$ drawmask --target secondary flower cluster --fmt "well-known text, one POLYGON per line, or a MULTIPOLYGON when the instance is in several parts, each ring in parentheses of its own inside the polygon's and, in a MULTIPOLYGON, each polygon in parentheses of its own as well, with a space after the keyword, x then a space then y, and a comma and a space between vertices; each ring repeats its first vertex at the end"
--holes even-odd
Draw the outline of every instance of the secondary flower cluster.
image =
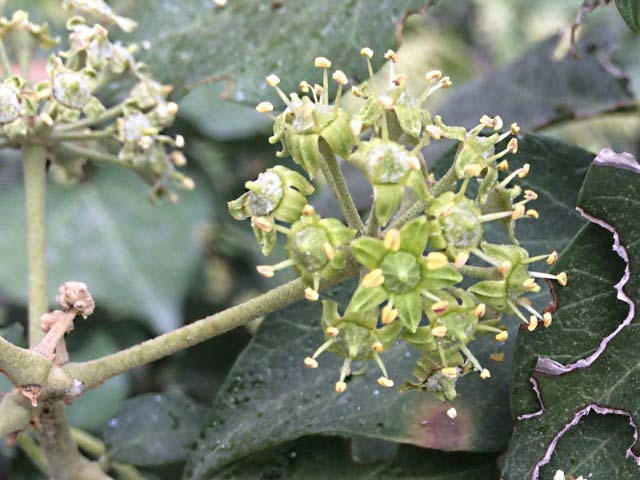
MULTIPOLYGON (((322 325, 326 341, 303 362, 310 368, 318 367, 318 357, 325 349, 345 358, 335 390, 344 392, 353 361, 374 359, 382 372, 377 382, 384 387, 394 386, 380 354, 397 341, 405 341, 423 352, 414 369, 417 381, 404 386, 429 391, 444 401, 455 398, 457 377, 475 370, 484 380, 491 376, 468 347, 477 335, 493 335, 497 346, 508 339, 508 331, 501 323, 502 315, 515 315, 531 330, 552 324, 551 314, 535 311, 526 295, 541 290, 536 279, 549 278, 566 285, 566 273, 554 275, 529 270, 532 263, 545 260, 550 266, 557 258, 557 253, 532 257, 516 240, 515 223, 523 218, 538 219, 538 211, 526 207, 538 195, 511 183, 529 173, 528 163, 510 172, 506 156, 517 152, 519 127, 515 123, 505 128, 501 117, 483 116, 473 129, 446 125, 439 115, 433 118, 423 105, 433 93, 452 84, 440 71, 427 72, 425 92, 416 97, 407 90, 405 77, 392 72, 398 56, 391 50, 384 55, 392 68, 389 82, 381 88, 374 80, 370 48, 362 49, 372 81, 353 86, 350 92, 363 101, 357 114, 342 108, 343 89, 350 82, 344 72, 335 69, 330 76, 337 85, 334 101, 330 104, 329 59, 318 57, 314 65, 323 71, 323 84, 300 83, 300 92, 287 95, 279 88, 280 79, 272 73, 265 81, 275 89, 286 108, 275 117, 272 103, 259 103, 257 111, 270 114, 275 122, 271 143, 282 142, 280 157, 289 156, 313 179, 320 168, 342 205, 348 205, 351 197, 339 188, 341 171, 327 167, 338 156, 360 169, 373 187, 373 202, 368 222, 360 229, 356 223, 348 227, 336 219, 321 219, 306 199, 315 189, 301 174, 281 166, 272 167, 246 186, 249 191, 228 205, 236 219, 249 219, 266 256, 276 244, 278 232, 286 238, 287 259, 277 264, 257 266, 258 273, 270 278, 280 269, 293 267, 306 285, 305 298, 318 301, 320 281, 336 279, 352 257, 360 266, 361 280, 342 316, 334 301, 323 300, 322 325), (437 179, 426 164, 422 151, 432 142, 445 138, 458 141, 457 152, 448 172, 437 179), (496 221, 504 226, 512 243, 495 244, 485 241, 485 224, 496 221)), ((502 360, 498 350, 491 359, 502 360)))
POLYGON ((114 163, 130 167, 152 185, 152 198, 167 192, 171 200, 178 200, 171 187, 191 189, 194 181, 176 171, 187 162, 180 150, 184 145, 183 137, 173 138, 160 133, 173 123, 179 107, 167 98, 172 89, 155 81, 135 59, 136 46, 112 42, 105 27, 97 23, 88 23, 87 18, 94 18, 107 23, 114 23, 127 32, 135 27, 135 22, 116 15, 103 0, 65 0, 62 6, 87 15, 71 17, 67 22, 69 49, 50 56, 47 65, 47 78, 34 84, 30 83, 29 60, 38 48, 52 49, 59 41, 50 36, 46 25, 37 25, 31 22, 26 12, 16 11, 11 18, 0 18, 0 36, 2 40, 4 80, 0 86, 0 131, 3 147, 19 147, 30 144, 45 146, 50 153, 53 170, 58 176, 71 181, 81 179, 86 161, 114 163), (100 100, 101 93, 112 82, 134 85, 119 99, 120 103, 107 109, 100 100), (20 74, 14 73, 10 60, 13 56, 22 67, 20 74))

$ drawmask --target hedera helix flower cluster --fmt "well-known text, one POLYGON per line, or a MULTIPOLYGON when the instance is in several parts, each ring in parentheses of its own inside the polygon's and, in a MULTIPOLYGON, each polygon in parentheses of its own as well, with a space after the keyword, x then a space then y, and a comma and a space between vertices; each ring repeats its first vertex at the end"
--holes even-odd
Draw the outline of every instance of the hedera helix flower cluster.
POLYGON ((46 148, 53 175, 64 181, 77 181, 82 177, 85 164, 89 161, 118 164, 132 169, 151 185, 151 199, 165 193, 172 202, 179 199, 173 188, 193 189, 194 181, 175 170, 187 162, 180 150, 184 145, 183 136, 171 137, 160 133, 172 124, 178 110, 178 105, 168 100, 171 88, 155 81, 142 63, 135 61, 136 46, 110 41, 107 28, 95 21, 115 25, 128 32, 137 26, 132 20, 116 15, 103 0, 65 0, 62 6, 85 16, 73 16, 67 22, 69 50, 50 54, 47 64, 47 78, 34 84, 29 81, 30 60, 38 48, 53 49, 60 41, 50 36, 47 24, 38 25, 31 22, 26 12, 18 10, 9 18, 0 18, 0 49, 4 78, 0 88, 0 146, 4 148, 22 148, 33 144, 46 148), (109 109, 104 106, 99 97, 113 85, 119 85, 119 103, 109 109), (15 58, 21 67, 20 74, 14 73, 10 58, 15 58))
MULTIPOLYGON (((274 265, 259 265, 256 270, 267 278, 279 270, 292 266, 306 285, 305 296, 308 301, 318 301, 320 280, 336 278, 352 256, 361 268, 361 280, 342 315, 334 301, 323 300, 322 326, 326 340, 303 364, 317 369, 319 355, 326 350, 345 358, 334 389, 344 393, 352 362, 374 359, 382 373, 377 382, 386 388, 395 385, 380 355, 397 341, 407 342, 422 352, 414 370, 417 381, 405 383, 404 387, 430 391, 443 401, 455 398, 458 377, 475 370, 484 379, 491 377, 468 347, 477 335, 494 335, 496 347, 492 360, 503 360, 497 346, 508 339, 508 331, 500 322, 503 315, 516 315, 532 332, 540 323, 549 328, 552 314, 535 311, 526 295, 540 291, 537 278, 553 279, 565 286, 567 274, 552 275, 529 270, 533 262, 555 263, 557 253, 532 257, 519 243, 515 234, 515 221, 538 218, 538 211, 526 207, 538 194, 511 183, 527 175, 530 167, 527 163, 510 172, 506 156, 517 152, 519 127, 515 123, 506 128, 500 117, 483 116, 473 129, 446 125, 440 116, 433 117, 423 105, 434 92, 450 87, 453 82, 439 71, 426 72, 426 88, 418 98, 409 93, 405 76, 393 73, 397 55, 391 50, 384 55, 392 67, 389 82, 383 89, 375 85, 369 47, 360 51, 367 63, 371 81, 352 86, 351 93, 364 101, 356 114, 341 107, 342 94, 349 81, 345 73, 336 69, 330 76, 337 85, 334 101, 330 102, 329 72, 332 63, 324 57, 315 58, 315 66, 323 71, 322 85, 301 81, 299 93, 284 94, 274 73, 266 77, 266 83, 275 89, 287 108, 276 117, 272 103, 262 101, 256 110, 271 115, 274 125, 270 143, 282 143, 278 157, 290 156, 312 180, 320 168, 332 188, 340 184, 341 170, 328 168, 338 156, 357 167, 373 186, 373 205, 366 225, 345 211, 349 226, 334 218, 321 218, 307 201, 315 188, 302 174, 280 165, 269 169, 245 185, 248 191, 228 206, 235 219, 249 219, 265 256, 271 252, 279 234, 285 238, 287 259, 274 265), (457 140, 459 146, 450 170, 438 180, 429 169, 422 152, 430 143, 443 139, 457 140), (493 244, 483 240, 486 222, 500 222, 509 233, 511 244, 493 244), (403 207, 407 200, 413 200, 413 206, 403 207)), ((346 206, 345 192, 335 187, 334 193, 346 206)))

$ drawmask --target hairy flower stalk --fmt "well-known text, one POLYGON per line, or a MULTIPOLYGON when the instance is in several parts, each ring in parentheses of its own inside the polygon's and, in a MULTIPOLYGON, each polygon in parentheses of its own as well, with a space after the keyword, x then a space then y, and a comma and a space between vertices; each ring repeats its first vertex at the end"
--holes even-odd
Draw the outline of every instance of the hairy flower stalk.
MULTIPOLYGON (((501 323, 503 315, 517 317, 532 331, 540 325, 551 326, 551 314, 535 311, 527 296, 540 290, 537 279, 551 279, 566 286, 566 273, 555 275, 530 270, 531 263, 545 261, 550 266, 557 258, 557 252, 532 258, 516 237, 516 222, 539 219, 539 213, 528 206, 538 195, 513 183, 527 175, 532 167, 526 163, 509 172, 508 156, 517 153, 519 127, 515 122, 506 128, 501 118, 484 115, 472 129, 447 125, 440 116, 433 117, 423 105, 433 94, 452 85, 452 81, 437 70, 425 73, 426 89, 416 98, 407 91, 405 77, 394 73, 397 54, 389 49, 384 56, 392 68, 387 86, 380 88, 372 81, 352 86, 352 93, 363 100, 359 112, 346 111, 341 105, 343 87, 349 83, 346 73, 336 69, 330 76, 331 60, 318 56, 314 65, 322 70, 322 84, 300 83, 300 92, 288 94, 280 89, 277 74, 268 75, 265 82, 276 90, 286 109, 276 116, 271 102, 260 103, 256 109, 274 119, 274 134, 269 141, 283 144, 279 157, 290 155, 312 180, 328 155, 341 157, 359 169, 373 187, 374 201, 366 229, 350 230, 335 219, 319 219, 310 205, 301 206, 309 188, 298 182, 289 201, 284 198, 287 182, 277 181, 268 169, 256 183, 266 183, 266 175, 273 176, 274 184, 286 186, 283 191, 247 183, 249 191, 229 206, 235 218, 249 218, 266 255, 273 248, 279 232, 285 236, 288 259, 275 265, 258 265, 258 271, 267 278, 282 268, 294 267, 307 286, 306 299, 319 300, 318 281, 338 276, 348 253, 362 266, 361 279, 342 317, 335 302, 324 301, 321 321, 326 339, 304 363, 307 367, 318 368, 318 357, 327 350, 345 358, 335 388, 338 393, 346 391, 353 361, 375 360, 381 371, 380 384, 387 387, 394 385, 379 353, 400 340, 423 352, 414 369, 417 382, 406 382, 403 387, 429 391, 442 400, 454 399, 459 376, 475 371, 487 381, 491 375, 468 347, 478 335, 492 335, 497 347, 491 359, 502 361, 498 346, 508 340, 507 328, 501 323), (439 180, 428 169, 422 153, 431 143, 444 138, 458 141, 459 147, 449 171, 439 180), (507 230, 511 244, 497 245, 485 241, 485 224, 495 221, 507 230), (259 211, 246 202, 256 194, 273 195, 269 211, 259 211), (331 102, 329 77, 339 85, 331 102), (400 212, 402 202, 413 197, 414 205, 400 212), (276 214, 286 207, 287 217, 276 214)), ((349 193, 333 188, 350 226, 363 224, 360 218, 353 222, 349 193)), ((372 50, 364 47, 361 51, 373 81, 372 50)))

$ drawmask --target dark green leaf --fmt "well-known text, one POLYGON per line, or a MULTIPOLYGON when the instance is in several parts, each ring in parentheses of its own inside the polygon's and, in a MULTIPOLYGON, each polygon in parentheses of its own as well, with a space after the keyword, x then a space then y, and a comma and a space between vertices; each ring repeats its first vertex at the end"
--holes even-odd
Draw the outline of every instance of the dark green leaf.
POLYGON ((279 99, 265 86, 264 77, 273 72, 281 77, 283 90, 296 90, 300 81, 305 78, 312 83, 316 82, 320 75, 313 65, 314 58, 321 55, 332 59, 334 67, 362 79, 366 74, 366 65, 358 53, 362 47, 368 46, 376 51, 376 64, 381 65, 383 52, 396 45, 396 31, 407 11, 425 6, 425 0, 330 0, 310 2, 278 2, 243 0, 235 0, 223 8, 217 8, 213 2, 188 0, 177 3, 170 0, 144 0, 135 2, 134 8, 126 13, 140 23, 134 35, 138 39, 151 41, 153 47, 144 57, 160 80, 175 85, 179 96, 202 80, 209 79, 229 82, 233 99, 240 102, 256 103, 262 100, 279 99))
POLYGON ((640 33, 640 0, 616 0, 616 5, 620 14, 626 23, 630 30, 636 33, 640 33))
POLYGON ((362 480, 387 479, 457 480, 484 480, 497 478, 496 459, 494 455, 462 453, 446 453, 409 446, 401 446, 398 454, 388 460, 365 464, 353 463, 349 457, 347 441, 343 440, 318 437, 307 437, 280 447, 269 450, 233 464, 216 474, 215 478, 227 480, 245 480, 263 478, 285 478, 289 480, 309 480, 355 479, 362 480))
MULTIPOLYGON (((485 382, 473 374, 459 381, 459 397, 453 404, 459 413, 455 423, 444 414, 451 404, 441 403, 428 394, 381 389, 375 382, 379 374, 374 363, 361 366, 366 369, 362 375, 353 376, 345 394, 337 396, 332 388, 337 379, 340 360, 329 354, 320 357, 320 367, 315 370, 304 369, 301 361, 322 343, 319 305, 302 302, 267 318, 247 349, 243 352, 213 405, 206 435, 190 459, 190 479, 209 474, 230 461, 299 436, 315 433, 337 433, 362 435, 446 450, 496 451, 505 448, 511 428, 507 421, 511 342, 505 347, 506 363, 494 364, 487 359, 494 347, 492 339, 479 339, 473 346, 474 351, 492 372, 492 378, 485 382)), ((541 215, 540 221, 522 220, 518 228, 519 236, 532 252, 540 253, 562 248, 584 222, 574 210, 579 185, 593 156, 580 149, 536 135, 527 135, 523 140, 518 154, 510 159, 513 164, 532 163, 531 173, 522 181, 523 187, 537 190, 541 197, 534 203, 541 215)), ((405 345, 397 345, 382 355, 396 383, 411 378, 417 352, 405 345)), ((342 286, 329 294, 344 305, 352 290, 342 286)), ((490 235, 499 241, 507 238, 504 229, 492 228, 490 235)), ((444 159, 436 168, 440 174, 450 160, 444 159)), ((514 335, 518 325, 513 321, 510 332, 514 335)), ((537 299, 538 305, 546 301, 542 294, 537 299)))
MULTIPOLYGON (((206 191, 201 188, 184 194, 177 205, 164 204, 159 206, 150 205, 145 195, 148 187, 133 174, 118 168, 106 167, 80 186, 66 188, 52 185, 49 190, 47 207, 48 221, 47 244, 49 295, 52 304, 58 287, 63 281, 76 280, 87 283, 100 308, 106 308, 118 314, 143 317, 159 333, 173 329, 181 323, 181 304, 200 254, 195 237, 195 231, 209 220, 210 202, 206 191)), ((27 292, 24 211, 24 195, 22 185, 18 182, 3 186, 0 192, 0 211, 4 220, 3 233, 0 237, 0 289, 6 297, 17 302, 26 302, 27 292)))
POLYGON ((631 425, 637 425, 640 403, 637 347, 639 343, 636 312, 640 299, 640 277, 637 272, 640 261, 640 225, 637 220, 640 215, 640 167, 629 154, 619 155, 604 149, 590 168, 577 203, 593 222, 584 227, 561 256, 554 270, 568 272, 569 286, 557 289, 556 300, 559 309, 551 329, 518 338, 517 366, 512 402, 514 416, 525 416, 517 424, 504 470, 504 479, 549 478, 556 467, 574 475, 595 478, 635 479, 640 478, 640 468, 626 452, 636 442, 631 425), (528 382, 530 376, 537 385, 540 393, 537 400, 528 382), (613 231, 620 243, 614 244, 613 231))
POLYGON ((149 466, 173 463, 184 460, 189 445, 195 440, 207 412, 187 396, 176 393, 169 394, 150 394, 137 396, 124 402, 115 417, 110 420, 108 426, 104 431, 104 438, 109 457, 114 460, 138 466, 149 466))

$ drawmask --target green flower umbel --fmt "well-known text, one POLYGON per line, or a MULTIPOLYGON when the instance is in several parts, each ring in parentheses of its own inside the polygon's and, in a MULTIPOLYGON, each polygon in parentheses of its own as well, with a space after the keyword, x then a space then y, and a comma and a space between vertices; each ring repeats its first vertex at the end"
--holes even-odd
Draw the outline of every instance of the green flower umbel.
MULTIPOLYGON (((281 114, 274 119, 274 135, 268 140, 272 143, 281 142, 283 148, 278 157, 290 156, 309 173, 310 178, 314 177, 323 159, 323 148, 328 148, 332 153, 346 158, 351 152, 354 142, 350 127, 351 115, 340 107, 343 86, 349 82, 344 72, 337 70, 333 72, 332 78, 339 85, 333 105, 329 104, 329 91, 328 70, 331 66, 331 61, 321 56, 315 60, 315 66, 324 70, 323 85, 311 85, 306 82, 301 82, 300 87, 303 94, 309 94, 313 96, 304 95, 301 97, 294 92, 288 96, 278 87, 280 80, 275 74, 265 78, 268 85, 274 87, 287 107, 281 114)), ((266 113, 272 111, 273 106, 266 101, 257 106, 257 111, 266 113)))
POLYGON ((378 378, 378 383, 384 387, 391 387, 395 384, 389 377, 387 370, 379 354, 394 343, 402 327, 398 322, 377 329, 378 317, 378 308, 356 312, 352 308, 348 307, 343 316, 339 316, 337 302, 325 300, 323 306, 322 325, 325 337, 325 341, 315 352, 311 357, 305 358, 304 363, 310 368, 318 368, 317 358, 320 354, 327 350, 344 358, 339 380, 334 387, 337 393, 345 392, 346 386, 345 380, 351 372, 351 362, 374 359, 381 370, 382 376, 378 378))
POLYGON ((307 203, 306 197, 313 193, 314 188, 301 174, 282 166, 276 166, 261 173, 255 181, 246 182, 245 186, 249 191, 228 204, 229 211, 236 220, 243 220, 250 217, 256 238, 260 244, 264 255, 268 255, 271 251, 276 242, 276 220, 292 224, 300 218, 302 210, 307 203))
POLYGON ((383 308, 383 323, 391 323, 397 316, 403 325, 413 332, 417 331, 422 315, 422 296, 437 298, 432 292, 443 288, 454 285, 462 280, 462 276, 446 262, 432 262, 429 257, 424 258, 423 253, 427 245, 428 233, 428 224, 425 217, 421 216, 405 224, 400 230, 390 229, 383 240, 362 236, 351 243, 353 256, 370 271, 364 278, 352 297, 351 307, 355 311, 373 307, 387 301, 387 305, 383 308))
POLYGON ((422 199, 426 199, 428 194, 417 151, 409 151, 401 144, 388 140, 373 138, 372 140, 360 143, 357 150, 350 156, 349 161, 362 171, 372 185, 374 193, 375 214, 382 225, 386 224, 401 204, 404 195, 405 187, 409 187, 422 199))
POLYGON ((333 218, 321 219, 310 204, 303 208, 301 218, 291 225, 290 230, 280 226, 279 230, 287 236, 286 250, 289 258, 282 262, 273 266, 263 265, 257 267, 257 271, 262 275, 268 278, 272 277, 277 270, 293 266, 307 286, 304 296, 311 301, 316 301, 319 297, 318 291, 320 279, 330 280, 345 267, 346 255, 344 248, 353 238, 356 232, 345 226, 338 220, 333 218))

